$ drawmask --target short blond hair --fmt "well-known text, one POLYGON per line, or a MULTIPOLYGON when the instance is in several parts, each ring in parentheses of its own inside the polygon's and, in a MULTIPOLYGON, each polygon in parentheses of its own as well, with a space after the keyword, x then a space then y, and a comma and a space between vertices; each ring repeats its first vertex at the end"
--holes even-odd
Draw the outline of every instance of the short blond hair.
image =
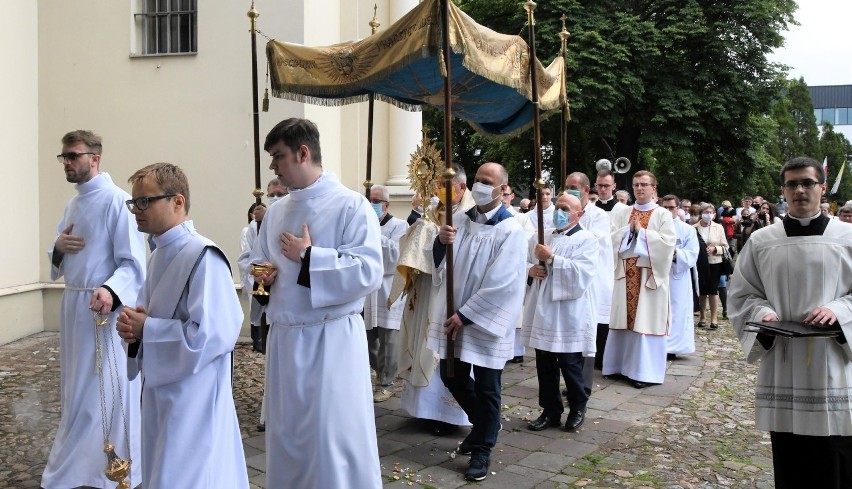
POLYGON ((179 167, 171 163, 159 162, 147 166, 135 172, 127 181, 132 185, 139 183, 151 175, 165 194, 179 194, 184 196, 185 200, 185 208, 187 215, 190 207, 190 198, 188 182, 186 175, 179 167))

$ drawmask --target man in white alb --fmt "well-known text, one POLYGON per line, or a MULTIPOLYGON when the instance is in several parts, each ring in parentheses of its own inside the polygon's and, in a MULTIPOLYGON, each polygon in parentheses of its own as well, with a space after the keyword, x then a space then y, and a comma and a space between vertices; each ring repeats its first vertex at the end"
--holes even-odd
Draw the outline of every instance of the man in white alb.
POLYGON ((662 197, 662 206, 672 214, 677 237, 670 277, 670 287, 672 315, 672 321, 667 343, 667 356, 670 358, 679 354, 689 354, 695 352, 694 324, 694 300, 693 295, 694 289, 692 269, 695 267, 699 252, 699 244, 695 228, 678 218, 679 200, 677 196, 672 194, 662 197))
POLYGON ((233 282, 230 266, 223 252, 211 241, 197 233, 187 215, 190 205, 188 181, 183 171, 172 163, 155 163, 139 170, 130 177, 133 198, 126 203, 135 217, 139 231, 152 235, 157 245, 149 263, 146 281, 136 307, 125 305, 116 323, 119 334, 129 343, 128 374, 132 379, 140 373, 143 380, 142 415, 143 488, 148 489, 186 487, 214 489, 219 487, 248 488, 248 478, 239 426, 232 394, 232 353, 242 325, 243 314, 233 282))
POLYGON ((267 314, 271 327, 267 345, 267 429, 266 434, 267 488, 292 488, 376 489, 382 485, 379 461, 365 327, 361 314, 366 296, 380 288, 383 274, 380 224, 365 195, 345 188, 334 173, 323 170, 318 128, 312 121, 292 117, 277 124, 268 134, 263 147, 272 156, 271 168, 290 192, 286 199, 268 209, 251 261, 273 265, 275 271, 255 277, 271 287, 267 314))
POLYGON ((390 195, 387 187, 380 185, 373 185, 370 190, 370 203, 379 221, 381 228, 381 248, 384 271, 382 286, 376 291, 371 293, 365 302, 364 319, 366 325, 370 364, 377 374, 377 382, 373 394, 374 402, 383 402, 393 396, 393 384, 397 374, 398 357, 400 352, 400 324, 404 302, 399 300, 389 306, 388 300, 400 253, 399 242, 409 226, 406 221, 394 217, 388 212, 390 195))
POLYGON ((62 153, 56 157, 62 164, 67 182, 75 184, 76 195, 70 200, 59 223, 53 247, 48 253, 51 264, 51 280, 66 278, 60 313, 60 422, 40 484, 46 488, 77 487, 114 488, 116 484, 108 480, 103 472, 108 462, 104 450, 103 416, 99 393, 101 383, 106 397, 116 403, 106 417, 117 456, 132 461, 129 481, 132 488, 141 484, 141 467, 139 409, 140 384, 139 380, 127 381, 125 352, 114 328, 117 308, 124 304, 134 305, 145 277, 145 237, 138 232, 124 203, 130 195, 115 185, 108 174, 100 171, 102 139, 91 131, 77 130, 66 134, 62 139, 62 153), (118 360, 113 377, 108 368, 96 369, 96 332, 103 356, 118 360), (109 315, 107 324, 96 328, 92 312, 109 315))

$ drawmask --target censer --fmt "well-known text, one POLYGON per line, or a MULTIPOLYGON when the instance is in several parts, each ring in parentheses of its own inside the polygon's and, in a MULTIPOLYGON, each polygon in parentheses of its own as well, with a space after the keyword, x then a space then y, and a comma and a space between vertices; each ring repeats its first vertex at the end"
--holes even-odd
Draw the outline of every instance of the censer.
POLYGON ((117 393, 124 430, 125 441, 128 457, 130 453, 128 425, 120 387, 122 380, 119 375, 115 353, 113 346, 114 337, 108 322, 108 316, 93 312, 95 329, 95 336, 96 373, 99 379, 99 389, 102 419, 102 425, 104 440, 104 451, 106 455, 107 463, 104 473, 109 480, 117 483, 116 489, 130 489, 130 482, 126 480, 130 475, 132 460, 119 458, 115 452, 115 447, 110 441, 112 426, 112 417, 109 413, 115 412, 116 398, 117 393), (107 376, 112 388, 112 397, 108 407, 106 396, 104 367, 106 367, 107 376), (103 349, 102 344, 106 346, 106 355, 103 349))

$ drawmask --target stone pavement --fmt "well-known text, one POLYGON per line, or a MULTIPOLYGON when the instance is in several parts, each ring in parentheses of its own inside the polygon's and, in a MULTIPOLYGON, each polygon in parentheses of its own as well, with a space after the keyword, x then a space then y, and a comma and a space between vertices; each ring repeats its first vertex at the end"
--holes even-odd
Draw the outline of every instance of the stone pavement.
MULTIPOLYGON (((741 350, 726 320, 718 331, 696 330, 698 353, 669 362, 665 384, 638 390, 621 381, 603 379, 598 371, 585 425, 576 433, 565 433, 555 428, 536 433, 526 430, 526 423, 539 415, 534 359, 528 356, 524 365, 508 364, 503 375, 503 423, 487 480, 472 485, 491 488, 537 489, 571 487, 601 488, 620 487, 672 488, 773 487, 769 436, 754 429, 752 402, 756 368, 745 364, 741 350)), ((58 333, 40 333, 0 347, 0 488, 37 488, 59 419, 58 362, 58 333)), ((406 415, 396 397, 375 406, 376 424, 385 487, 454 488, 467 485, 462 476, 468 457, 450 454, 467 433, 466 428, 449 437, 434 437, 422 423, 406 415)), ((263 356, 252 352, 249 343, 241 341, 237 346, 234 391, 252 487, 265 488, 264 435, 256 430, 262 387, 263 356)))

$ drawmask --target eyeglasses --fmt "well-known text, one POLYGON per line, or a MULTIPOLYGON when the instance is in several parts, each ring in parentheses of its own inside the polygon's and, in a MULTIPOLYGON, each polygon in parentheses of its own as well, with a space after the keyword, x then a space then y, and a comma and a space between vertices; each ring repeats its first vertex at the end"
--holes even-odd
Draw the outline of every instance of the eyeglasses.
POLYGON ((514 195, 514 193, 502 193, 503 198, 504 197, 508 197, 514 195))
POLYGON ((642 188, 654 186, 654 184, 649 182, 637 182, 632 184, 633 189, 634 188, 642 188))
POLYGON ((370 202, 373 204, 378 204, 387 202, 389 202, 384 200, 378 199, 370 199, 370 202))
POLYGON ((72 162, 76 160, 79 156, 84 155, 96 155, 92 152, 85 152, 81 153, 73 152, 65 152, 67 153, 62 153, 56 156, 58 162, 63 164, 72 162))
POLYGON ((820 182, 816 181, 812 179, 806 179, 799 181, 788 181, 784 183, 784 187, 789 190, 796 190, 800 185, 804 190, 809 190, 811 189, 820 182))
POLYGON ((176 194, 165 194, 156 196, 144 197, 139 197, 135 199, 127 200, 126 204, 129 210, 132 212, 135 210, 144 211, 149 207, 150 202, 162 199, 176 196, 176 194))
POLYGON ((613 186, 613 184, 596 184, 595 186, 598 188, 605 189, 609 188, 613 186))
POLYGON ((669 210, 674 210, 679 208, 676 206, 665 206, 664 204, 663 208, 669 210))

